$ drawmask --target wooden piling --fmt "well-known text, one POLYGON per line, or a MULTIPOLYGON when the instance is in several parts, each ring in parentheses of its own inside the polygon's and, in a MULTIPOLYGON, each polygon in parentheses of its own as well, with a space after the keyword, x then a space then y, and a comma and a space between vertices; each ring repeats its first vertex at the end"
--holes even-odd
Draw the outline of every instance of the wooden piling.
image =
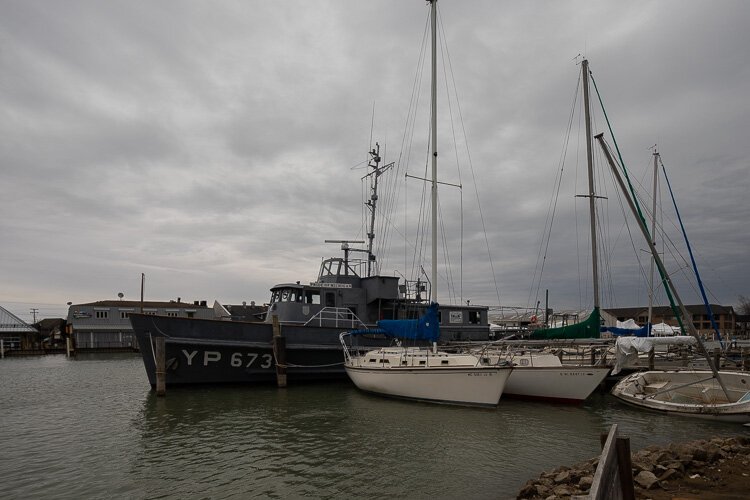
POLYGON ((5 357, 4 339, 0 339, 0 359, 4 359, 5 357))
POLYGON ((285 338, 281 333, 281 327, 277 315, 273 315, 272 319, 273 329, 273 348, 276 365, 276 371, 277 385, 279 388, 283 388, 287 387, 286 358, 286 345, 285 338))
POLYGON ((602 452, 593 479, 591 487, 587 496, 571 497, 576 499, 603 500, 635 500, 629 439, 617 436, 617 424, 613 424, 608 434, 601 434, 602 445, 602 452))
POLYGON ((616 448, 620 482, 623 500, 635 500, 634 485, 632 471, 632 466, 630 446, 630 440, 626 437, 616 437, 616 448))
POLYGON ((750 371, 750 349, 746 347, 743 347, 741 352, 742 358, 742 364, 743 370, 748 371, 750 371))
POLYGON ((721 355, 721 351, 719 348, 715 348, 713 352, 714 358, 715 359, 713 359, 716 370, 720 370, 721 355))
POLYGON ((165 396, 166 391, 165 348, 165 337, 155 337, 155 357, 156 367, 155 371, 156 375, 156 396, 165 396))
POLYGON ((648 353, 648 367, 649 371, 653 371, 655 368, 655 350, 652 346, 648 353))

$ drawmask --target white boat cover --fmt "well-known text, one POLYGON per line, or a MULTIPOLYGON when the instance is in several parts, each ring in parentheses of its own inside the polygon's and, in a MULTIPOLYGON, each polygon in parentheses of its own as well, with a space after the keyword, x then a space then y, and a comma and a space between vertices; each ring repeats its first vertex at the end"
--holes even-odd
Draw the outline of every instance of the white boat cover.
POLYGON ((637 330, 641 328, 635 321, 635 320, 631 318, 625 321, 617 321, 616 324, 616 328, 631 330, 637 330))
POLYGON ((665 336, 680 335, 681 331, 679 327, 673 327, 663 322, 661 323, 652 325, 651 331, 653 336, 665 336))
POLYGON ((657 337, 633 337, 623 336, 617 338, 615 346, 615 363, 612 372, 612 376, 620 372, 622 368, 634 365, 638 360, 639 353, 647 353, 654 347, 658 345, 692 345, 696 344, 696 339, 691 336, 657 337))

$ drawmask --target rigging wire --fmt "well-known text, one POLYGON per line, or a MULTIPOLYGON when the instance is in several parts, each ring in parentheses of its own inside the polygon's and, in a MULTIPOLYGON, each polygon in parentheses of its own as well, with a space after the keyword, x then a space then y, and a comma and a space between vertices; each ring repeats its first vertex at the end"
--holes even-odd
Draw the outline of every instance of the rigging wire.
POLYGON ((536 288, 536 293, 533 304, 538 304, 540 295, 541 284, 549 248, 554 220, 555 218, 565 166, 565 162, 569 145, 573 120, 575 116, 576 105, 580 87, 581 80, 580 75, 575 88, 571 109, 568 120, 566 132, 560 156, 558 160, 558 172, 548 206, 544 229, 537 254, 537 261, 532 278, 532 284, 527 302, 527 307, 531 307, 531 296, 536 288))
MULTIPOLYGON (((489 243, 484 215, 481 205, 474 167, 468 144, 468 136, 466 132, 464 121, 457 90, 454 90, 456 97, 456 105, 458 113, 465 146, 468 164, 473 182, 478 209, 488 255, 488 261, 490 265, 493 281, 498 302, 498 306, 501 302, 499 288, 489 243)), ((455 89, 455 78, 449 52, 446 45, 446 51, 447 59, 452 81, 455 89)), ((438 15, 442 32, 444 33, 442 21, 442 16, 438 15)), ((463 246, 463 220, 462 220, 461 243, 463 246)), ((463 211, 463 197, 461 204, 463 211)), ((462 184, 459 176, 459 184, 462 184)), ((438 4, 438 11, 441 9, 438 4)), ((447 38, 443 35, 443 39, 447 38)))

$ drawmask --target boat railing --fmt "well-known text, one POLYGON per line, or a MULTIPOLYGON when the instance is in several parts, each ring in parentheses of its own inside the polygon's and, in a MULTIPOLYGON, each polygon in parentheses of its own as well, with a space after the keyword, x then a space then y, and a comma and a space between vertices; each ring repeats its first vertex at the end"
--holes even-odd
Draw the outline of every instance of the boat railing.
POLYGON ((367 327, 349 308, 325 307, 309 319, 303 326, 333 326, 337 328, 346 328, 350 329, 363 328, 367 327))

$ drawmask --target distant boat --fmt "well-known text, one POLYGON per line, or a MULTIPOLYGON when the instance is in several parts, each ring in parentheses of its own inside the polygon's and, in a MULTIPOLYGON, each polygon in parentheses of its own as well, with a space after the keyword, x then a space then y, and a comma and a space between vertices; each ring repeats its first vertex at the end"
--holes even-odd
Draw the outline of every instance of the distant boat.
POLYGON ((421 347, 387 347, 371 350, 361 354, 352 354, 347 343, 350 336, 372 333, 383 334, 406 341, 411 340, 422 340, 433 341, 439 338, 438 305, 434 302, 423 317, 418 320, 404 320, 380 321, 376 331, 356 331, 341 333, 341 340, 345 356, 345 370, 352 381, 360 390, 386 396, 436 403, 475 406, 494 406, 498 404, 506 383, 512 371, 512 367, 509 363, 495 359, 493 364, 488 356, 472 353, 449 352, 421 347))

